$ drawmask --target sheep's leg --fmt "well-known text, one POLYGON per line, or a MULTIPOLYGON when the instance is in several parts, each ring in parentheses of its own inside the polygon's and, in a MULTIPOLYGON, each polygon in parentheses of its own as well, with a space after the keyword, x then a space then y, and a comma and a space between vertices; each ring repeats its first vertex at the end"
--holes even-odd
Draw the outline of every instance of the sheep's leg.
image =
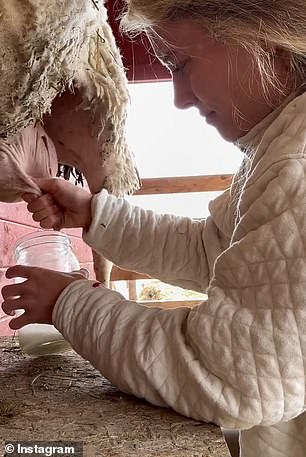
POLYGON ((96 275, 96 279, 102 283, 106 286, 109 287, 110 283, 110 277, 113 264, 108 260, 93 250, 92 251, 94 266, 94 270, 96 275))

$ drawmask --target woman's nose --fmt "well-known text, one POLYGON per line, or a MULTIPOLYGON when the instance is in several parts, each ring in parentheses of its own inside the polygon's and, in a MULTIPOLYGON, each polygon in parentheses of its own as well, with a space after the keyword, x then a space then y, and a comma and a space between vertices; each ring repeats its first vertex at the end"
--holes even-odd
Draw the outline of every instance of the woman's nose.
POLYGON ((181 109, 187 109, 195 105, 195 97, 189 83, 179 76, 173 78, 174 101, 174 104, 176 108, 181 109))

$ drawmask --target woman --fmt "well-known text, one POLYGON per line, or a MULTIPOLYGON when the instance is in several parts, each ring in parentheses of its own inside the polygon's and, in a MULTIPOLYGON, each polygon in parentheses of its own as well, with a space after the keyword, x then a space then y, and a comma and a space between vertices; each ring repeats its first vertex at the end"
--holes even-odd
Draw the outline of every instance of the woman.
POLYGON ((236 142, 245 152, 245 158, 231 188, 210 204, 210 216, 203 221, 157 214, 134 207, 104 191, 92 198, 80 189, 76 192, 69 184, 58 180, 39 181, 39 187, 49 194, 39 198, 29 195, 24 196, 33 217, 43 228, 84 226, 84 241, 121 267, 146 273, 167 282, 207 293, 208 299, 192 310, 183 308, 172 310, 149 309, 125 299, 118 293, 88 281, 53 272, 45 275, 45 270, 18 266, 8 270, 7 277, 24 276, 28 281, 3 288, 3 308, 8 314, 19 308, 25 308, 25 314, 11 321, 11 328, 17 328, 31 322, 52 322, 65 336, 76 350, 121 389, 161 406, 169 406, 184 415, 219 424, 222 428, 240 429, 240 457, 304 457, 306 445, 305 426, 306 292, 306 164, 305 160, 306 126, 305 61, 306 5, 304 1, 252 2, 248 0, 226 1, 130 0, 122 22, 124 29, 132 33, 140 31, 148 34, 157 55, 172 71, 176 107, 184 109, 195 105, 203 117, 228 141, 236 142), (42 294, 49 297, 42 307, 42 294))

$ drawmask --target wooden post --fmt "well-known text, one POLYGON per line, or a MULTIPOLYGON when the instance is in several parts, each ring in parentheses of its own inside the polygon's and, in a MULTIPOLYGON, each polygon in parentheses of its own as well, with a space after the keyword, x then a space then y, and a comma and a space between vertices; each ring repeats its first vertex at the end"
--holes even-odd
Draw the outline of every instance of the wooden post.
POLYGON ((131 280, 127 281, 128 284, 129 300, 136 301, 137 301, 137 294, 136 281, 134 280, 131 280))

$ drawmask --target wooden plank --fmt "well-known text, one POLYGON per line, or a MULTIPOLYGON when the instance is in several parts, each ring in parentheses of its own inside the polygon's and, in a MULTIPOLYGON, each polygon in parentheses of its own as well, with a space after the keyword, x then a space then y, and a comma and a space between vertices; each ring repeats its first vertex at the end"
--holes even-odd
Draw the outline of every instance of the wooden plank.
POLYGON ((148 178, 142 179, 142 187, 133 195, 143 195, 160 194, 179 193, 202 192, 221 191, 230 187, 233 175, 229 174, 225 174, 223 175, 212 175, 194 176, 174 177, 148 178))
POLYGON ((114 265, 113 266, 111 273, 111 282, 118 281, 130 281, 140 279, 151 279, 150 277, 144 274, 136 273, 138 272, 129 271, 122 269, 114 265))
POLYGON ((229 453, 219 427, 206 423, 192 420, 166 408, 159 408, 151 405, 143 400, 121 392, 101 375, 91 364, 72 351, 65 354, 33 358, 22 353, 18 346, 17 338, 0 338, 0 389, 1 393, 0 404, 0 449, 4 451, 4 442, 25 440, 42 441, 76 441, 84 443, 84 457, 102 456, 109 457, 192 457, 198 456, 229 457, 229 453))
POLYGON ((128 284, 129 300, 136 301, 137 301, 137 292, 136 281, 134 280, 130 281, 126 281, 128 282, 128 284))
POLYGON ((203 302, 203 299, 195 299, 193 300, 169 300, 147 301, 141 301, 140 303, 148 307, 155 307, 159 308, 172 309, 180 307, 186 307, 191 308, 198 305, 203 302))

